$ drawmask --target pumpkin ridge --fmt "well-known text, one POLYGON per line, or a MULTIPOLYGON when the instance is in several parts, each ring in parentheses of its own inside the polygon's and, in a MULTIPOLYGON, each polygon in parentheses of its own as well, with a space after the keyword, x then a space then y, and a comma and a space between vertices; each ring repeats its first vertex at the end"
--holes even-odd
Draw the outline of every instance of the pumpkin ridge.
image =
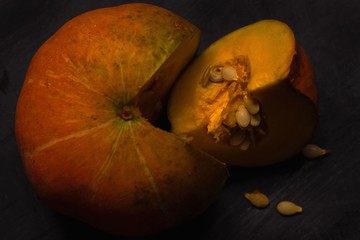
MULTIPOLYGON (((126 83, 124 78, 123 63, 119 63, 118 65, 119 67, 120 77, 120 81, 123 89, 125 89, 126 83)), ((122 99, 120 100, 124 103, 125 103, 128 97, 124 94, 122 99)))
POLYGON ((155 196, 155 199, 158 206, 165 216, 169 216, 169 214, 168 210, 163 201, 155 181, 155 179, 150 170, 146 162, 144 155, 142 154, 140 149, 136 141, 134 132, 133 127, 133 125, 130 125, 130 133, 131 139, 133 142, 134 148, 137 156, 139 160, 140 164, 143 168, 145 175, 147 179, 150 183, 152 189, 155 196))
POLYGON ((32 158, 40 153, 44 150, 54 145, 67 140, 74 138, 82 137, 92 132, 92 131, 100 129, 105 127, 117 120, 117 116, 116 118, 113 118, 101 124, 94 127, 82 129, 78 131, 62 137, 53 139, 42 145, 37 147, 37 148, 30 152, 30 151, 25 153, 25 156, 29 156, 27 157, 32 158))
MULTIPOLYGON (((84 107, 90 108, 94 108, 94 104, 90 104, 85 101, 81 97, 83 96, 77 93, 75 94, 71 92, 65 91, 58 87, 54 87, 51 90, 54 92, 48 95, 53 99, 57 100, 61 99, 62 102, 64 102, 78 105, 84 107)), ((55 74, 54 72, 50 71, 46 71, 46 77, 54 79, 58 81, 64 81, 65 78, 69 83, 69 80, 80 84, 86 88, 87 90, 92 92, 105 98, 107 102, 114 103, 114 99, 102 93, 97 91, 92 87, 82 81, 76 76, 73 74, 67 74, 69 75, 61 74, 55 74), (78 78, 77 80, 74 79, 78 78)), ((101 106, 102 107, 101 111, 106 112, 113 112, 113 109, 105 109, 101 106)), ((44 86, 44 83, 39 84, 44 86)))
POLYGON ((115 154, 118 149, 119 141, 125 129, 124 130, 124 126, 120 125, 121 126, 120 129, 119 129, 114 142, 112 146, 110 154, 107 157, 105 162, 100 167, 98 172, 94 177, 91 185, 93 189, 93 194, 91 198, 93 200, 96 196, 97 191, 98 189, 97 187, 103 176, 105 176, 109 168, 110 163, 113 161, 115 154))
MULTIPOLYGON (((87 82, 85 77, 83 77, 84 75, 84 73, 80 72, 85 70, 83 70, 84 66, 81 64, 78 65, 78 66, 72 61, 70 57, 66 56, 64 55, 66 54, 62 54, 62 56, 64 60, 75 72, 67 75, 66 76, 68 79, 76 83, 80 84, 90 91, 99 95, 106 98, 112 102, 114 102, 114 99, 103 93, 98 91, 93 87, 90 85, 85 82, 87 82), (80 66, 80 71, 79 69, 80 66)), ((47 76, 49 76, 48 73, 47 71, 47 76)), ((52 75, 55 76, 57 75, 52 75)))

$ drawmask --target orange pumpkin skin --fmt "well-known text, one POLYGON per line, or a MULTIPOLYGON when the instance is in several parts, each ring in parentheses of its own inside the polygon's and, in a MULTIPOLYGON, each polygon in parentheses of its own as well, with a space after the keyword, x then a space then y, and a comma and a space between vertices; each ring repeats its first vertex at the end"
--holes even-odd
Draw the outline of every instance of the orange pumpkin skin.
POLYGON ((40 48, 32 59, 18 102, 16 116, 16 135, 25 170, 39 197, 55 210, 83 221, 110 233, 130 236, 151 234, 176 225, 204 211, 216 197, 227 177, 226 167, 210 156, 191 148, 172 134, 155 127, 148 122, 157 113, 153 104, 161 102, 166 92, 181 69, 197 50, 200 30, 167 10, 147 4, 127 4, 121 6, 95 10, 81 15, 69 21, 47 41, 40 48), (155 87, 148 89, 149 82, 156 82, 155 87))

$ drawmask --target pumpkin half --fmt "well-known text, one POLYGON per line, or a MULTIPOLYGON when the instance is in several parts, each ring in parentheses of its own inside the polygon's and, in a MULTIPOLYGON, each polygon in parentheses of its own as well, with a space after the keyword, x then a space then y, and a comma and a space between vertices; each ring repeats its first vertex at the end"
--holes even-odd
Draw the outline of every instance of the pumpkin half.
POLYGON ((316 84, 309 60, 304 51, 296 42, 294 35, 289 26, 277 20, 262 20, 228 34, 211 45, 191 64, 177 82, 172 92, 169 102, 168 114, 173 132, 181 136, 190 143, 230 165, 251 166, 261 166, 271 164, 285 160, 298 153, 311 137, 313 133, 317 122, 316 95, 316 84))
POLYGON ((165 9, 146 4, 127 4, 121 6, 94 10, 83 14, 69 21, 41 46, 31 61, 18 102, 16 114, 16 136, 26 173, 40 198, 57 211, 76 218, 108 232, 123 235, 143 235, 157 232, 180 223, 203 212, 216 197, 228 175, 225 165, 209 155, 193 148, 171 133, 166 132, 153 125, 161 112, 168 90, 179 73, 196 52, 201 34, 195 26, 165 9))

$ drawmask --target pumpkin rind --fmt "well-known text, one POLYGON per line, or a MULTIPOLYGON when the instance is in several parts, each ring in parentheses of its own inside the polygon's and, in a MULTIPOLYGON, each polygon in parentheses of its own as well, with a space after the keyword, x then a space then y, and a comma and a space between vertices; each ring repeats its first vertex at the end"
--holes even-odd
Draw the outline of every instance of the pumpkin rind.
POLYGON ((116 7, 99 9, 85 13, 69 21, 43 44, 32 59, 18 102, 16 116, 16 136, 26 172, 39 197, 56 210, 111 233, 123 235, 146 235, 171 227, 203 212, 213 201, 223 185, 228 174, 225 165, 208 155, 192 148, 174 135, 151 125, 147 120, 155 114, 151 109, 144 115, 141 97, 149 81, 156 81, 159 86, 146 106, 155 108, 154 103, 161 101, 177 75, 194 54, 198 46, 200 30, 183 19, 164 9, 146 4, 127 4, 116 7), (130 111, 128 119, 121 114, 125 107, 130 111))

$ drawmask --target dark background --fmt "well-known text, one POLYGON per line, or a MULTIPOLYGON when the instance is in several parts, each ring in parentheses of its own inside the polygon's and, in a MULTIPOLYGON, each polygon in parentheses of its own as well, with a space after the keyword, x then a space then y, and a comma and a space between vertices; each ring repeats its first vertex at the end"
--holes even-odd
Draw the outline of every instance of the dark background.
MULTIPOLYGON (((146 239, 219 239, 223 240, 242 239, 360 239, 360 163, 359 159, 360 155, 360 103, 360 1, 310 0, 301 1, 293 0, 214 0, 158 1, 144 1, 164 7, 189 20, 203 30, 200 52, 218 38, 231 31, 261 19, 274 18, 288 23, 293 29, 298 41, 308 53, 313 64, 319 87, 319 103, 320 121, 312 142, 332 150, 332 155, 312 161, 306 160, 300 155, 281 164, 269 167, 252 169, 234 168, 230 169, 231 176, 218 199, 204 214, 190 222, 146 239), (259 189, 269 196, 271 204, 268 208, 260 210, 253 207, 243 198, 244 192, 259 189), (291 200, 302 206, 304 210, 302 214, 291 217, 279 216, 274 207, 279 200, 291 200)), ((117 5, 133 1, 87 0, 65 0, 61 1, 45 0, 0 0, 0 240, 24 240, 127 239, 108 235, 76 221, 55 213, 42 204, 37 198, 24 175, 14 136, 14 121, 17 98, 19 94, 29 62, 38 47, 64 23, 76 15, 95 8, 117 5)))

